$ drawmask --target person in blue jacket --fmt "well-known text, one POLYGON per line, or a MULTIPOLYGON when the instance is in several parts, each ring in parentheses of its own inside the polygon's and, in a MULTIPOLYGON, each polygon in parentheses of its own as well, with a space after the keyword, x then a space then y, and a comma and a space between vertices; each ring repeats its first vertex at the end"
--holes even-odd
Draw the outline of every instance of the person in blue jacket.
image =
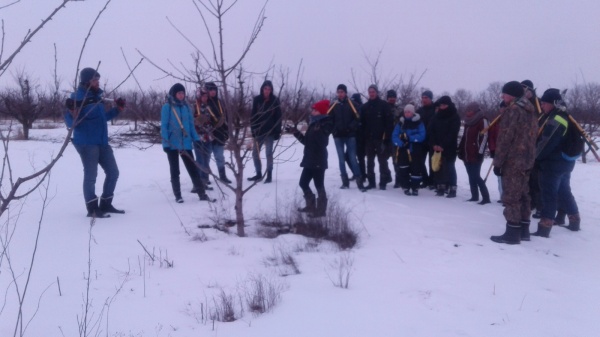
POLYGON ((195 129, 193 115, 185 99, 185 89, 182 84, 177 83, 170 88, 168 98, 168 102, 164 104, 161 110, 161 134, 163 150, 167 155, 169 163, 171 183, 174 195, 177 203, 183 203, 181 192, 180 180, 179 157, 181 158, 194 186, 194 190, 198 195, 201 200, 211 201, 206 194, 204 186, 202 182, 192 154, 193 143, 201 141, 195 129))
POLYGON ((422 181, 422 159, 425 154, 425 147, 423 143, 426 136, 426 130, 419 114, 415 114, 415 107, 411 104, 404 106, 404 115, 401 117, 392 134, 392 141, 397 146, 396 150, 397 152, 395 157, 397 161, 395 164, 398 168, 400 183, 406 195, 417 196, 419 187, 422 181))
POLYGON ((72 93, 66 101, 67 110, 64 115, 65 122, 68 128, 73 130, 72 142, 82 161, 84 173, 83 184, 83 193, 88 217, 103 218, 110 217, 109 213, 126 213, 122 210, 116 209, 112 204, 114 193, 119 175, 119 171, 112 148, 109 144, 107 122, 117 116, 125 107, 125 100, 120 98, 115 101, 117 106, 106 112, 103 100, 103 92, 99 85, 100 74, 94 68, 83 68, 80 73, 80 82, 76 92, 72 93), (95 187, 99 165, 105 171, 105 177, 102 194, 99 199, 95 192, 95 187))

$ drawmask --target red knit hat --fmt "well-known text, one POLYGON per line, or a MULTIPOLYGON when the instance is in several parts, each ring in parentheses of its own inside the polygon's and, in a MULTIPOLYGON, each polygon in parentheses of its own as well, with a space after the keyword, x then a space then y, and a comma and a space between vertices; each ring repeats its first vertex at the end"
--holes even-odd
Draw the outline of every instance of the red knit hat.
POLYGON ((330 101, 328 100, 321 100, 312 105, 312 109, 316 110, 322 115, 326 115, 330 105, 330 101))

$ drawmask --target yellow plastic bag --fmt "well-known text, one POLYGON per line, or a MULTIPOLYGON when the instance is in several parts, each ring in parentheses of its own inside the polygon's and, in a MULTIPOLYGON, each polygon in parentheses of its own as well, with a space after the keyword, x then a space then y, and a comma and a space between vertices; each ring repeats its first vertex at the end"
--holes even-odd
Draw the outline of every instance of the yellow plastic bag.
POLYGON ((433 172, 438 172, 441 168, 442 161, 441 160, 441 152, 437 151, 436 150, 433 156, 432 155, 431 163, 432 167, 431 168, 433 172))

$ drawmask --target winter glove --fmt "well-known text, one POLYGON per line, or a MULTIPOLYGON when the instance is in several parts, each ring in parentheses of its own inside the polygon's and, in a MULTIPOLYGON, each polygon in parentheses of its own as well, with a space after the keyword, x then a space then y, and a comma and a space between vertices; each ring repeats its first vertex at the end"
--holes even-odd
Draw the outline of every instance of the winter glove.
POLYGON ((501 167, 494 166, 493 171, 496 176, 501 177, 502 175, 502 171, 501 167))
POLYGON ((120 97, 115 100, 115 102, 117 107, 121 109, 124 109, 126 105, 126 100, 123 98, 120 97))
POLYGON ((73 111, 75 110, 75 101, 73 99, 69 98, 65 100, 65 105, 68 110, 73 111))

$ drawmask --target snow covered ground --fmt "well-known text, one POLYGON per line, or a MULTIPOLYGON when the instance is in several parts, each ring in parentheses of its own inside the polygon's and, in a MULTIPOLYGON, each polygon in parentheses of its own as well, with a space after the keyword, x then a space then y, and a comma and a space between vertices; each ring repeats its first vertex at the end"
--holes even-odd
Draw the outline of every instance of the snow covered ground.
MULTIPOLYGON (((325 242, 315 247, 308 239, 290 233, 274 239, 257 238, 255 221, 301 197, 297 185, 302 147, 299 143, 285 155, 291 159, 277 164, 273 184, 259 184, 246 195, 245 210, 250 237, 242 238, 211 229, 199 229, 198 225, 212 225, 215 218, 233 218, 233 199, 229 191, 224 198, 217 189, 208 193, 220 200, 212 207, 188 192, 192 186, 186 172, 181 173, 185 203, 176 205, 170 188, 167 159, 159 145, 142 150, 134 147, 114 148, 120 172, 114 204, 128 213, 97 221, 91 232, 81 193, 82 167, 75 149, 70 146, 49 177, 49 204, 44 211, 37 251, 23 313, 28 325, 25 336, 77 336, 87 290, 86 276, 89 267, 91 308, 87 314, 94 336, 345 336, 600 336, 600 274, 597 259, 600 255, 600 206, 597 162, 576 165, 571 183, 582 214, 582 231, 574 233, 562 228, 553 228, 550 239, 536 238, 517 246, 495 244, 488 236, 502 234, 505 224, 500 203, 482 206, 464 201, 470 197, 463 162, 457 162, 459 182, 457 199, 436 198, 431 190, 422 191, 420 197, 407 197, 398 189, 360 193, 353 184, 350 190, 341 190, 335 148, 330 141, 326 186, 330 197, 349 209, 360 236, 359 246, 344 252, 325 242), (281 300, 271 312, 256 316, 246 309, 242 317, 233 323, 214 322, 207 318, 207 308, 213 308, 219 293, 233 294, 236 308, 252 280, 262 277, 282 289, 281 300), (282 251, 293 255, 301 274, 280 277, 283 266, 274 266, 270 259, 282 251), (340 261, 352 262, 348 290, 334 286, 340 261), (158 259, 152 263, 142 245, 158 259)), ((41 212, 44 189, 39 189, 20 203, 12 203, 9 222, 6 213, 0 225, 3 239, 11 237, 8 253, 19 287, 23 291, 41 212)), ((30 133, 36 140, 11 142, 10 151, 14 175, 23 176, 46 163, 60 145, 49 141, 66 133, 65 129, 35 130, 30 133)), ((9 265, 5 259, 0 266, 0 336, 13 336, 18 309, 9 265)), ((494 201, 499 199, 494 175, 487 182, 494 201)), ((292 136, 283 136, 282 143, 292 144, 292 136)), ((246 169, 246 177, 253 173, 251 162, 246 169)), ((121 131, 128 126, 116 126, 111 131, 121 131)), ((97 193, 104 177, 99 174, 97 193)))

